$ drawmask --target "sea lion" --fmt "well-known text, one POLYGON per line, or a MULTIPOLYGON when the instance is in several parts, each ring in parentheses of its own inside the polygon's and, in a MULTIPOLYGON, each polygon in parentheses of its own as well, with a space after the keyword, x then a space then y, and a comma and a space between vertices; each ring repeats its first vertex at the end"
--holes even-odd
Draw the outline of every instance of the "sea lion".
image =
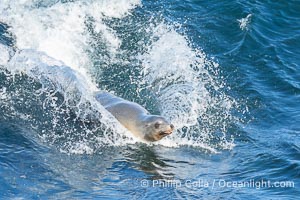
POLYGON ((146 141, 150 141, 152 142, 157 141, 168 135, 170 135, 174 129, 174 126, 165 119, 164 117, 156 115, 152 115, 144 108, 138 104, 113 95, 107 92, 97 92, 95 95, 96 100, 100 102, 104 107, 107 110, 125 127, 131 132, 132 132, 134 136, 138 137, 146 141))

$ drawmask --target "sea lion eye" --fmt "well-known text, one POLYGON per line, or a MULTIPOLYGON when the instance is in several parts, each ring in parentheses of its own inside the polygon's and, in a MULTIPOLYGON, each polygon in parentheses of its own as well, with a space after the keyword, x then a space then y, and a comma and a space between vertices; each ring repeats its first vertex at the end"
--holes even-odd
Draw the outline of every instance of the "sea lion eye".
POLYGON ((157 130, 159 128, 160 124, 158 122, 154 124, 154 126, 157 130))

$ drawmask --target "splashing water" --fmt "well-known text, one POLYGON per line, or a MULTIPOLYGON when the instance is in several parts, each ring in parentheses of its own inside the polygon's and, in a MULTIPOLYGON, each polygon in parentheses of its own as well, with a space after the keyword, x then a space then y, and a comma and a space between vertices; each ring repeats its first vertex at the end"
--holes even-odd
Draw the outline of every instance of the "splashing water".
POLYGON ((239 19, 238 18, 239 25, 241 30, 248 30, 248 26, 251 21, 252 15, 253 14, 248 14, 245 18, 239 19))
MULTIPOLYGON (((227 127, 227 122, 233 120, 230 112, 235 103, 234 100, 222 93, 223 84, 216 81, 218 70, 218 64, 206 58, 206 56, 202 51, 197 49, 193 50, 189 45, 186 38, 173 30, 172 28, 165 25, 160 25, 156 30, 153 37, 159 39, 153 42, 148 51, 142 56, 143 66, 144 81, 155 94, 158 99, 161 113, 172 121, 178 129, 178 132, 172 136, 171 141, 163 141, 160 143, 166 145, 171 143, 178 145, 186 144, 191 145, 204 147, 211 150, 207 144, 213 139, 215 139, 213 135, 218 129, 225 134, 227 127)), ((226 138, 220 139, 228 145, 226 138)))
POLYGON ((0 44, 0 53, 1 51, 0 58, 0 66, 6 65, 10 58, 10 48, 9 48, 5 46, 0 44))
POLYGON ((86 28, 86 24, 89 19, 95 21, 97 25, 95 31, 104 33, 104 37, 111 48, 118 48, 119 44, 118 40, 104 23, 102 23, 102 19, 106 17, 113 18, 120 18, 127 14, 132 9, 140 4, 140 0, 124 1, 126 0, 118 1, 85 1, 65 2, 67 3, 48 1, 49 2, 29 0, 13 2, 5 0, 0 6, 0 19, 11 26, 10 30, 16 37, 17 47, 21 49, 33 49, 44 52, 55 59, 63 61, 66 65, 70 66, 83 74, 87 73, 86 70, 90 64, 89 58, 86 51, 89 47, 88 42, 88 34, 86 28), (43 8, 39 6, 44 5, 43 8))
POLYGON ((114 78, 119 78, 120 82, 113 82, 116 88, 123 91, 120 85, 125 71, 136 70, 138 74, 130 74, 126 87, 137 87, 134 96, 144 96, 144 100, 151 95, 141 95, 153 93, 159 112, 175 124, 177 131, 170 137, 164 139, 156 144, 176 147, 183 145, 189 145, 201 147, 214 152, 219 148, 232 148, 233 142, 226 134, 228 126, 237 119, 230 113, 237 105, 235 100, 226 95, 224 91, 225 86, 219 74, 219 65, 208 58, 202 50, 192 48, 187 37, 176 32, 174 27, 164 22, 157 23, 151 20, 146 20, 139 24, 130 24, 130 20, 122 24, 122 20, 126 18, 135 18, 130 14, 142 3, 137 0, 125 1, 36 1, 30 0, 19 2, 4 1, 0 6, 0 20, 9 25, 9 31, 15 34, 17 50, 12 59, 7 47, 1 45, 0 65, 4 66, 1 75, 3 83, 0 89, 1 106, 4 118, 21 119, 28 122, 43 140, 59 147, 63 152, 74 153, 94 153, 102 145, 125 145, 136 141, 93 97, 93 91, 98 90, 97 86, 101 88, 110 88, 96 83, 109 78, 102 73, 103 77, 94 76, 94 72, 101 73, 105 66, 96 63, 114 63, 105 67, 113 70, 113 65, 118 65, 114 78), (123 46, 126 42, 113 22, 118 21, 124 26, 132 27, 130 34, 147 30, 137 43, 138 46, 136 54, 124 59, 130 52, 130 46, 123 46), (105 55, 98 51, 99 43, 105 48, 105 55))
POLYGON ((103 145, 120 145, 135 142, 128 132, 93 98, 93 93, 96 89, 95 86, 79 73, 43 53, 30 50, 23 50, 16 52, 7 65, 6 79, 0 91, 2 101, 1 106, 4 112, 4 118, 9 119, 13 117, 18 120, 30 121, 30 127, 37 131, 40 137, 46 142, 59 146, 61 151, 75 153, 75 148, 80 153, 90 153, 97 149, 103 145))
POLYGON ((134 142, 130 135, 126 137, 126 130, 95 101, 91 93, 98 88, 91 81, 89 72, 90 63, 87 50, 89 37, 86 23, 93 21, 96 25, 94 31, 101 32, 112 53, 119 47, 119 41, 105 24, 100 21, 104 18, 110 17, 119 18, 128 14, 130 10, 139 5, 140 1, 78 1, 74 2, 32 1, 31 0, 19 2, 4 1, 0 6, 0 20, 10 26, 9 30, 16 36, 16 46, 20 49, 30 49, 17 52, 7 66, 9 52, 7 47, 1 54, 1 65, 5 65, 5 70, 7 85, 13 84, 18 86, 17 93, 2 87, 2 94, 7 96, 7 101, 1 102, 6 118, 16 117, 29 121, 32 128, 38 129, 39 135, 44 141, 58 145, 61 150, 65 152, 80 153, 90 153, 102 145, 121 145, 134 142), (40 113, 20 108, 20 104, 41 107, 40 113), (36 88, 28 88, 16 85, 19 80, 23 84, 28 81, 37 84, 36 88), (92 117, 93 125, 89 124, 92 117))

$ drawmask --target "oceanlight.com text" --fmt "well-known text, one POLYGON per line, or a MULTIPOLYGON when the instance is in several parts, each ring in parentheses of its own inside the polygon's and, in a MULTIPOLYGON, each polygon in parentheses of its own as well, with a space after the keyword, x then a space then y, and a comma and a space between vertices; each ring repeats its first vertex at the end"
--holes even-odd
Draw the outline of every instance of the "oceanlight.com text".
POLYGON ((221 179, 214 179, 209 181, 207 180, 202 179, 194 180, 174 180, 176 179, 168 180, 163 179, 151 180, 147 180, 145 179, 140 182, 142 187, 151 187, 174 188, 184 187, 191 188, 212 188, 210 189, 219 188, 253 188, 257 189, 266 188, 292 188, 296 187, 294 181, 287 180, 281 181, 272 181, 263 179, 259 180, 251 179, 250 180, 236 181, 221 179))

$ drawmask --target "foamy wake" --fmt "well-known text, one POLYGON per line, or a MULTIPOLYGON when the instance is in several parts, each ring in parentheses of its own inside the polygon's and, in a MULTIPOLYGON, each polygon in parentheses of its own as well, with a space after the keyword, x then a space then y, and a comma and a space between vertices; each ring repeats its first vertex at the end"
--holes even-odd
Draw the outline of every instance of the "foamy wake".
MULTIPOLYGON (((136 142, 128 133, 93 97, 93 91, 98 90, 89 72, 94 71, 93 66, 92 54, 98 53, 93 49, 93 37, 99 34, 104 41, 106 49, 109 54, 108 59, 118 59, 117 55, 123 54, 120 48, 123 42, 115 30, 104 22, 107 19, 120 19, 130 15, 134 8, 141 5, 140 0, 82 0, 66 2, 29 0, 15 1, 3 0, 0 5, 0 20, 10 26, 10 30, 15 36, 18 50, 12 58, 7 48, 1 44, 0 63, 11 76, 16 77, 25 75, 42 85, 46 98, 42 106, 53 111, 45 117, 51 121, 52 130, 40 130, 42 138, 55 144, 64 136, 62 151, 73 153, 93 153, 102 145, 123 145, 136 142), (57 116, 66 114, 65 107, 72 108, 76 115, 75 119, 97 119, 97 125, 88 125, 84 123, 80 126, 65 128, 61 121, 68 120, 57 116), (54 134, 58 125, 64 132, 63 136, 54 134), (63 95, 64 102, 60 105, 58 93, 63 95), (77 138, 69 135, 80 132, 77 138), (100 123, 101 127, 97 127, 100 123)), ((187 37, 177 33, 173 27, 163 22, 157 25, 150 21, 145 23, 151 36, 151 41, 141 48, 145 50, 139 55, 133 55, 142 65, 140 73, 141 78, 140 87, 146 86, 147 91, 155 94, 161 114, 169 119, 175 124, 177 131, 170 137, 166 138, 156 144, 174 147, 185 145, 197 146, 215 152, 217 148, 232 148, 233 144, 226 136, 227 125, 232 122, 233 118, 231 111, 237 103, 223 92, 223 81, 218 74, 218 64, 207 58, 204 52, 199 49, 192 48, 187 37), (214 136, 214 132, 219 132, 218 140, 214 136)), ((8 105, 13 104, 11 100, 13 95, 18 98, 24 89, 15 94, 2 87, 0 93, 8 105)), ((32 121, 35 117, 28 112, 25 116, 32 121)))

